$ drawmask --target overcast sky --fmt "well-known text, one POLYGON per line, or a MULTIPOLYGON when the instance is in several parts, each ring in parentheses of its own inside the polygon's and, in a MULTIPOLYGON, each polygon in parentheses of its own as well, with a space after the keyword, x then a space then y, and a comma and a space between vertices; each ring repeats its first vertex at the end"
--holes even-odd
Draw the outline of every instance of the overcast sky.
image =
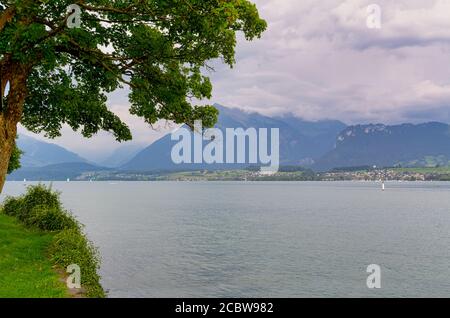
MULTIPOLYGON (((213 99, 209 102, 270 114, 290 112, 308 120, 339 119, 349 124, 376 122, 388 123, 437 121, 450 122, 450 0, 398 0, 394 1, 336 0, 255 0, 262 17, 267 20, 269 27, 262 39, 251 42, 239 41, 236 66, 231 70, 218 63, 214 63, 217 72, 210 74, 214 84, 213 99), (382 11, 380 30, 367 28, 368 4, 378 3, 382 11)), ((99 159, 119 146, 110 135, 103 133, 89 141, 68 130, 64 130, 64 137, 53 141, 90 159, 99 159)), ((167 130, 161 125, 160 131, 153 131, 141 120, 129 115, 127 98, 125 92, 116 92, 110 97, 109 106, 133 129, 134 143, 149 144, 167 130)))

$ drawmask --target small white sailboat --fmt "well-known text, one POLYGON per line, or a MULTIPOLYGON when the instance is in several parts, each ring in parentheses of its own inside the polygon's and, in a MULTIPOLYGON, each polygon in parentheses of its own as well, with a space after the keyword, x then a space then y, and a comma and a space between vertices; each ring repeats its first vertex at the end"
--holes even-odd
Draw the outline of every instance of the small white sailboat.
POLYGON ((386 182, 382 181, 382 191, 385 191, 386 187, 385 188, 385 183, 386 182))
POLYGON ((67 178, 67 182, 70 182, 70 178, 67 178))

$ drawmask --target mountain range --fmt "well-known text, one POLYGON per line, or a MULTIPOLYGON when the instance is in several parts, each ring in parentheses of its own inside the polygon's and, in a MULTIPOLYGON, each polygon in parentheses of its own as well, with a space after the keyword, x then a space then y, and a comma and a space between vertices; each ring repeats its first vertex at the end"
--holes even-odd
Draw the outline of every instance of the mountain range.
POLYGON ((381 167, 392 166, 446 166, 450 164, 450 126, 443 123, 432 122, 421 124, 405 124, 389 126, 381 124, 359 125, 348 127, 337 136, 336 147, 317 160, 314 166, 319 169, 325 170, 337 167, 355 167, 368 165, 381 167))
MULTIPOLYGON (((320 157, 332 149, 336 139, 337 134, 347 126, 340 121, 328 121, 308 122, 292 115, 286 115, 282 117, 270 117, 255 113, 248 113, 238 109, 227 108, 219 105, 214 105, 219 111, 218 122, 216 128, 220 129, 225 136, 225 128, 241 128, 245 129, 252 128, 279 128, 280 144, 280 165, 308 165, 314 162, 314 158, 320 157)), ((247 166, 249 164, 222 164, 218 165, 196 164, 185 164, 177 165, 172 162, 171 157, 171 153, 173 146, 179 141, 172 141, 170 133, 152 144, 137 154, 132 160, 120 167, 121 170, 134 171, 169 170, 217 169, 235 169, 247 166)))
MULTIPOLYGON (((315 170, 322 171, 337 168, 361 166, 433 166, 450 164, 450 125, 434 122, 419 124, 409 124, 393 125, 373 124, 348 126, 341 122, 333 120, 313 121, 306 121, 292 114, 272 117, 216 105, 220 113, 216 127, 223 131, 227 128, 280 128, 280 165, 306 166, 315 170)), ((89 171, 106 170, 110 168, 124 172, 185 170, 214 169, 236 169, 248 166, 244 164, 224 165, 188 164, 177 165, 172 162, 171 157, 172 147, 179 141, 172 141, 170 133, 143 149, 137 146, 125 146, 119 149, 103 162, 92 163, 78 155, 59 146, 37 140, 22 134, 18 140, 18 145, 24 152, 22 159, 22 169, 13 173, 9 178, 17 180, 35 178, 45 179, 47 175, 53 177, 66 173, 67 178, 89 171)))

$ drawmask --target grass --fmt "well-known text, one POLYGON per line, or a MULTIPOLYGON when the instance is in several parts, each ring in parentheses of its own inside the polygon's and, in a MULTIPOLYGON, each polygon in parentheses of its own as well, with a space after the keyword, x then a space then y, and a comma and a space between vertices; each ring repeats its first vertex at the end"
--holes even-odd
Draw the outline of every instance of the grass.
POLYGON ((0 298, 60 298, 69 296, 66 286, 60 279, 59 275, 53 270, 52 264, 47 254, 47 250, 53 240, 54 234, 50 233, 46 233, 38 230, 28 229, 12 217, 0 214, 0 298))

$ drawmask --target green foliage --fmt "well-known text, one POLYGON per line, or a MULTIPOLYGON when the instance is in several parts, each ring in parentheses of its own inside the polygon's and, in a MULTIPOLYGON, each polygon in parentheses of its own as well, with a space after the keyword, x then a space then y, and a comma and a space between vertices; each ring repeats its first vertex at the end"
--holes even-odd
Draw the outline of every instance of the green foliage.
POLYGON ((94 246, 84 235, 81 235, 79 229, 69 229, 60 232, 55 237, 49 249, 52 262, 60 267, 65 268, 72 264, 76 264, 80 266, 81 272, 82 284, 86 289, 88 297, 105 297, 104 292, 99 282, 100 277, 97 273, 99 266, 99 258, 97 249, 94 246))
MULTIPOLYGON (((9 197, 6 199, 3 207, 5 214, 17 217, 21 221, 29 225, 34 212, 37 212, 40 208, 55 209, 63 213, 59 199, 59 194, 46 187, 42 185, 28 187, 26 194, 20 197, 14 198, 9 197)), ((34 219, 36 221, 35 216, 34 219)))
POLYGON ((35 227, 45 231, 59 231, 67 229, 78 229, 78 223, 70 213, 66 211, 60 209, 56 207, 49 207, 44 205, 40 205, 35 207, 31 210, 29 216, 23 222, 28 226, 35 227))
POLYGON ((9 216, 17 217, 17 219, 20 213, 21 215, 23 208, 23 198, 21 197, 16 198, 12 197, 7 197, 4 201, 3 206, 3 210, 2 208, 3 213, 9 216))
POLYGON ((66 21, 68 16, 66 9, 73 1, 6 1, 7 10, 14 9, 14 18, 0 31, 0 56, 5 57, 29 70, 27 85, 27 96, 21 123, 32 132, 45 132, 48 137, 59 136, 62 125, 67 124, 75 130, 80 130, 84 136, 89 137, 101 130, 111 131, 118 141, 131 139, 130 129, 106 107, 107 94, 124 86, 129 93, 130 113, 141 117, 151 125, 161 119, 192 125, 195 120, 202 119, 204 127, 213 126, 217 119, 218 113, 214 107, 194 105, 192 101, 211 98, 212 85, 204 71, 213 69, 207 64, 212 60, 220 59, 231 67, 235 62, 236 33, 241 32, 248 41, 261 36, 267 26, 265 21, 260 18, 256 6, 247 0, 155 0, 151 1, 117 0, 78 1, 82 11, 80 28, 67 28, 66 21))
POLYGON ((40 184, 28 187, 26 193, 23 198, 24 202, 24 209, 30 210, 38 206, 45 206, 51 208, 60 208, 61 206, 60 200, 59 198, 60 194, 52 190, 50 185, 48 188, 47 186, 40 184))
POLYGON ((7 173, 9 174, 18 169, 21 168, 20 160, 21 156, 23 153, 20 149, 15 146, 10 159, 7 173))
POLYGON ((2 212, 7 215, 15 217, 28 227, 48 232, 52 232, 56 233, 53 240, 50 245, 49 252, 52 261, 55 265, 65 268, 72 264, 77 264, 81 269, 81 274, 82 284, 86 291, 87 296, 92 297, 105 297, 104 292, 99 282, 100 277, 97 273, 100 264, 98 253, 94 246, 83 234, 81 226, 73 216, 62 208, 59 197, 59 193, 54 191, 50 188, 43 185, 29 186, 27 192, 22 196, 16 198, 8 197, 4 202, 2 212))

